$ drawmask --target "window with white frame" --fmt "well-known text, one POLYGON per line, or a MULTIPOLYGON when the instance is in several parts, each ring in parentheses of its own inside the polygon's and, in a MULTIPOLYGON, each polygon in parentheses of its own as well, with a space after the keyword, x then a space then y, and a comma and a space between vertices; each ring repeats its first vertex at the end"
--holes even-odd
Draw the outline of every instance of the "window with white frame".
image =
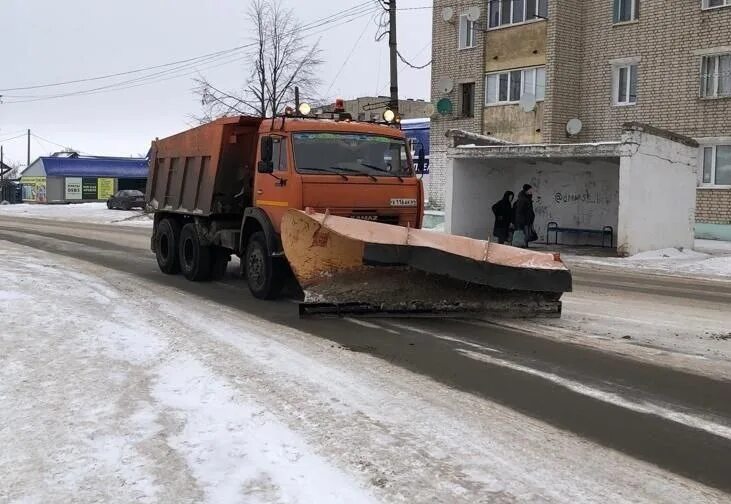
POLYGON ((714 98, 731 97, 731 53, 727 54, 704 56, 702 61, 701 78, 701 96, 705 98, 714 98))
POLYGON ((703 147, 702 173, 703 177, 702 181, 704 185, 718 185, 731 186, 731 145, 715 145, 703 147))
POLYGON ((627 64, 615 65, 613 68, 613 101, 614 105, 619 106, 634 105, 637 101, 638 75, 638 63, 627 64))
POLYGON ((489 0, 488 5, 489 28, 496 28, 501 26, 522 23, 536 19, 548 18, 548 0, 489 0))
POLYGON ((639 19, 639 8, 640 0, 614 0, 614 23, 618 23, 631 21, 639 19))
POLYGON ((463 49, 475 47, 475 31, 474 29, 476 24, 468 19, 467 15, 461 15, 459 21, 459 49, 463 49))
POLYGON ((731 6, 731 0, 702 0, 702 7, 705 9, 727 6, 731 6))
POLYGON ((486 88, 485 105, 500 105, 520 102, 521 97, 525 94, 533 94, 538 102, 545 99, 545 90, 546 80, 545 67, 537 67, 535 68, 519 69, 506 72, 500 72, 487 74, 486 79, 486 88))

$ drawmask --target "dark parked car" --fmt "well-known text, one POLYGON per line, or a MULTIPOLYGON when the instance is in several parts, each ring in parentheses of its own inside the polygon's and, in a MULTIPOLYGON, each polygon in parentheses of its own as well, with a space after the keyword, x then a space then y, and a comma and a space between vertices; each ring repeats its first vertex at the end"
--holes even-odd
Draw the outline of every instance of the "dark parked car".
POLYGON ((136 208, 145 209, 145 196, 141 191, 135 190, 121 190, 110 197, 107 201, 107 207, 110 209, 121 209, 128 210, 132 208, 136 208))

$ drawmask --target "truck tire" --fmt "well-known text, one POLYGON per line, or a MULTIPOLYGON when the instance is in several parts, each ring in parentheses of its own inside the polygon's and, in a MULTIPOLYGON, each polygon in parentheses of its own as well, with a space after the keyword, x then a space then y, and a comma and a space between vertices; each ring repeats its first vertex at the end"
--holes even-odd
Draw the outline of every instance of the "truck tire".
POLYGON ((219 280, 224 277, 232 254, 226 249, 222 247, 212 247, 211 260, 211 280, 219 280))
POLYGON ((244 269, 250 291, 256 298, 269 300, 274 299, 278 296, 284 285, 284 269, 281 264, 272 258, 268 250, 265 235, 263 231, 259 231, 252 234, 248 241, 244 258, 244 269))
POLYGON ((180 267, 183 274, 188 280, 195 281, 202 281, 210 279, 211 269, 211 247, 201 245, 200 239, 195 224, 189 222, 181 229, 179 244, 179 255, 180 267))
POLYGON ((180 270, 180 264, 178 254, 178 245, 181 233, 179 224, 175 219, 165 218, 159 222, 155 236, 155 250, 157 262, 160 270, 166 274, 177 274, 180 270))

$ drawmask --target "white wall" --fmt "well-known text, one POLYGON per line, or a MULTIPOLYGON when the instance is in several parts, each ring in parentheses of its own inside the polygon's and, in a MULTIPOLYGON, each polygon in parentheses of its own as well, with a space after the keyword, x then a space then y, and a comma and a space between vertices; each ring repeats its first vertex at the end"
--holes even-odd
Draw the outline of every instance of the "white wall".
POLYGON ((496 161, 488 161, 476 159, 447 159, 447 182, 445 208, 445 229, 448 233, 486 240, 491 239, 494 220, 491 208, 493 204, 501 198, 506 190, 513 190, 517 196, 514 180, 516 175, 496 161))
POLYGON ((618 250, 621 255, 633 255, 644 251, 675 247, 693 248, 696 195, 697 169, 697 148, 638 131, 631 131, 624 134, 626 156, 622 157, 620 168, 620 196, 618 250))
MULTIPOLYGON (((534 207, 536 214, 535 227, 541 241, 545 241, 547 222, 554 221, 565 227, 600 229, 605 226, 612 226, 617 232, 619 197, 619 161, 596 159, 585 162, 567 161, 557 162, 493 159, 453 159, 449 161, 448 174, 446 216, 446 230, 451 233, 482 239, 491 236, 494 219, 491 209, 492 204, 501 198, 505 190, 512 190, 517 195, 523 184, 528 183, 534 187, 534 207)), ((596 236, 561 235, 561 243, 600 243, 601 239, 596 236)))

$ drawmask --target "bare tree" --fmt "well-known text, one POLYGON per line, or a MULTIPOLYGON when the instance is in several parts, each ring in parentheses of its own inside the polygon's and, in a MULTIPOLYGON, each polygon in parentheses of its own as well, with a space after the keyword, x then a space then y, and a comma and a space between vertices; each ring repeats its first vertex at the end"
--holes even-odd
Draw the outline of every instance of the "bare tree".
POLYGON ((246 16, 254 34, 252 41, 253 49, 246 59, 250 72, 246 83, 239 91, 231 91, 220 88, 203 76, 196 78, 194 92, 200 97, 204 114, 195 118, 203 123, 225 115, 241 114, 265 117, 281 113, 287 104, 293 102, 295 86, 299 88, 304 99, 311 97, 320 82, 317 76, 317 67, 321 64, 320 51, 317 44, 311 45, 305 41, 303 25, 298 21, 292 10, 283 6, 280 0, 253 0, 246 16))

